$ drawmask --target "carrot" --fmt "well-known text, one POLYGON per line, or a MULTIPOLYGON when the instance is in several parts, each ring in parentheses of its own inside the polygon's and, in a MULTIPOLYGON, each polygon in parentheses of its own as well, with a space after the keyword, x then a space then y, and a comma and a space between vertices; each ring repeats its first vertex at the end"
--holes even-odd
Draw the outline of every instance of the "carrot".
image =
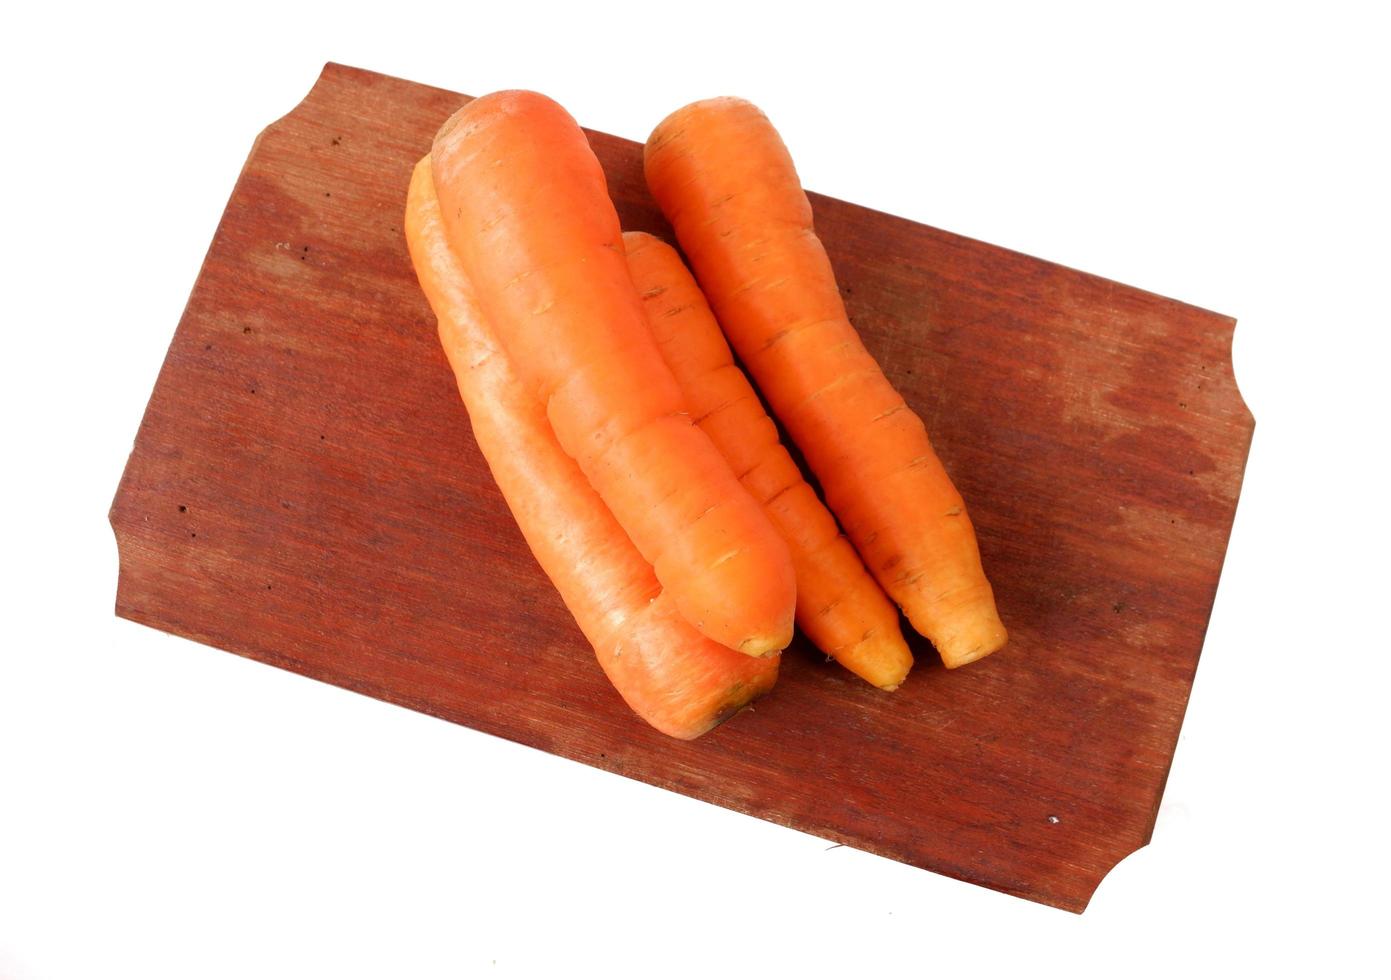
POLYGON ((690 422, 678 387, 649 334, 642 307, 627 271, 618 218, 607 194, 604 175, 580 128, 557 103, 532 92, 500 92, 472 101, 456 113, 436 135, 432 159, 447 240, 476 289, 479 304, 526 387, 544 406, 560 446, 575 460, 685 617, 716 641, 754 656, 782 649, 792 636, 796 584, 787 547, 706 436, 690 422))
POLYGON ((782 444, 754 389, 737 365, 703 294, 673 247, 647 233, 627 232, 623 237, 633 282, 645 304, 648 320, 661 354, 677 380, 695 423, 708 435, 789 546, 796 577, 797 590, 796 623, 811 641, 854 673, 878 687, 893 691, 903 682, 913 661, 900 629, 898 615, 782 444))
POLYGON ((949 668, 969 663, 1000 648, 1008 638, 982 567, 974 531, 962 500, 932 448, 923 423, 890 384, 848 320, 829 259, 812 226, 812 212, 786 147, 764 114, 743 99, 719 98, 691 104, 661 121, 646 143, 644 159, 647 182, 675 232, 709 301, 738 354, 818 477, 828 502, 868 567, 922 635, 928 636, 949 668))
POLYGON ((668 594, 661 591, 650 565, 640 556, 573 461, 559 447, 540 403, 523 387, 508 356, 503 353, 443 235, 428 156, 414 168, 408 198, 404 229, 419 281, 437 317, 441 341, 454 373, 479 446, 537 561, 556 586, 613 685, 637 714, 663 733, 686 740, 698 736, 774 686, 779 657, 751 658, 720 645, 697 632, 676 610, 668 594))

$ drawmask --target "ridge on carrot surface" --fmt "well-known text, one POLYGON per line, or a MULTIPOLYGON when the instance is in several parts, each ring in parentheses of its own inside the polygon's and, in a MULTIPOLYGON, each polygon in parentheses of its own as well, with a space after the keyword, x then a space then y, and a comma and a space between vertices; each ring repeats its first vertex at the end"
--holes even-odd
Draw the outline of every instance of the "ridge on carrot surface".
POLYGON ((678 388, 649 334, 642 307, 628 273, 618 221, 601 168, 578 125, 557 103, 533 92, 509 91, 478 98, 457 111, 436 136, 432 153, 435 183, 448 242, 476 289, 478 300, 527 389, 544 404, 559 444, 576 461, 685 617, 717 642, 756 656, 780 649, 791 639, 795 598, 794 574, 785 544, 705 435, 691 424, 678 388))
POLYGON ((848 320, 828 256, 813 229, 811 209, 785 145, 765 115, 746 100, 721 98, 694 103, 668 116, 649 137, 644 150, 644 172, 728 338, 820 481, 828 503, 869 568, 918 631, 930 639, 949 668, 971 662, 1002 647, 1008 638, 982 567, 975 534, 963 502, 931 446, 924 425, 889 382, 848 320))
POLYGON ((797 579, 796 623, 815 645, 871 684, 889 690, 899 687, 912 665, 912 656, 902 636, 897 613, 782 444, 753 387, 738 366, 699 287, 673 247, 643 232, 626 232, 623 239, 634 284, 643 300, 654 338, 681 389, 694 421, 709 437, 788 543, 797 579))
POLYGON ((445 241, 428 156, 417 165, 410 184, 405 221, 406 238, 418 278, 437 318, 439 333, 480 448, 532 552, 561 595, 619 694, 640 717, 667 735, 687 739, 697 737, 773 686, 778 671, 778 657, 752 658, 724 647, 697 632, 677 611, 652 572, 572 460, 560 449, 539 402, 521 385, 516 372, 478 308, 471 287, 445 241))

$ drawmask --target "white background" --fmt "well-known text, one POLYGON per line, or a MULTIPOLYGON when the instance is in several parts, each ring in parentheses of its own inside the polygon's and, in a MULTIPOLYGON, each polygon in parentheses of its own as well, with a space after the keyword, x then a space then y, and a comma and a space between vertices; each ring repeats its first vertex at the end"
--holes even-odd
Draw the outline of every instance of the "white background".
POLYGON ((1370 11, 1318 3, 1304 12, 1183 5, 1009 8, 958 3, 907 15, 862 2, 774 15, 751 3, 649 3, 542 10, 517 4, 235 4, 214 14, 142 12, 126 4, 5 17, 4 80, 3 520, 0 536, 0 979, 607 976, 1097 976, 1316 970, 1334 977, 1385 970, 1386 796, 1387 386, 1388 32, 1370 11), (253 136, 300 100, 328 59, 472 93, 525 85, 556 96, 586 125, 640 140, 666 111, 700 96, 737 92, 762 104, 786 135, 808 187, 1236 315, 1235 370, 1258 424, 1228 559, 1154 843, 1117 867, 1080 918, 841 848, 114 619, 117 556, 105 514, 173 329, 253 136))

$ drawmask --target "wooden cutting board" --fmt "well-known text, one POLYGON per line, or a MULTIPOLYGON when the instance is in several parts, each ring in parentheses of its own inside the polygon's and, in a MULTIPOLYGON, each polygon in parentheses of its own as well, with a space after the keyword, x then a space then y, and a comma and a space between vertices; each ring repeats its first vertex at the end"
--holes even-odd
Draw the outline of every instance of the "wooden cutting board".
MULTIPOLYGON (((466 97, 366 71, 329 64, 305 101, 259 136, 227 206, 152 395, 110 514, 120 551, 117 615, 509 739, 933 871, 1079 912, 1108 870, 1150 838, 1212 606, 1254 424, 1235 387, 1229 358, 1233 319, 838 200, 812 195, 816 218, 854 321, 886 372, 922 418, 970 507, 1011 642, 1004 652, 950 674, 920 639, 914 673, 894 696, 871 689, 797 639, 774 694, 696 743, 675 743, 638 722, 607 684, 585 642, 524 545, 476 448, 402 242, 401 217, 409 173, 439 125, 466 97)), ((640 144, 591 132, 625 228, 669 233, 642 183, 640 144)))

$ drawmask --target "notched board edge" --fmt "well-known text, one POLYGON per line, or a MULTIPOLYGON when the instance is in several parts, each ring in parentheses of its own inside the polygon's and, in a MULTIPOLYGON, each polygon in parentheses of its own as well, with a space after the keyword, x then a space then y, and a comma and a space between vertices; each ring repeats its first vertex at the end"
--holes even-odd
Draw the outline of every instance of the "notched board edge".
POLYGON ((133 440, 107 516, 117 546, 118 568, 115 615, 141 623, 140 615, 130 607, 128 601, 131 545, 128 522, 135 518, 126 514, 126 505, 134 492, 132 484, 135 475, 132 471, 136 448, 146 433, 150 410, 170 368, 172 351, 187 320, 191 303, 201 287, 208 260, 220 237, 232 204, 238 197, 266 136, 278 130, 291 118, 304 112, 322 97, 327 90, 344 81, 343 77, 366 72, 327 61, 305 95, 284 114, 260 130, 254 138, 212 235, 185 305, 166 351, 160 370, 133 440))
MULTIPOLYGON (((1237 410, 1243 418, 1247 432, 1247 448, 1249 453, 1250 440, 1256 424, 1254 414, 1242 391, 1236 373, 1234 352, 1236 331, 1239 321, 1230 317, 1222 317, 1226 323, 1225 363, 1224 361, 1225 377, 1230 383, 1237 410)), ((1242 460, 1242 475, 1244 475, 1246 459, 1242 460)), ((1238 496, 1240 488, 1238 484, 1238 496)))

